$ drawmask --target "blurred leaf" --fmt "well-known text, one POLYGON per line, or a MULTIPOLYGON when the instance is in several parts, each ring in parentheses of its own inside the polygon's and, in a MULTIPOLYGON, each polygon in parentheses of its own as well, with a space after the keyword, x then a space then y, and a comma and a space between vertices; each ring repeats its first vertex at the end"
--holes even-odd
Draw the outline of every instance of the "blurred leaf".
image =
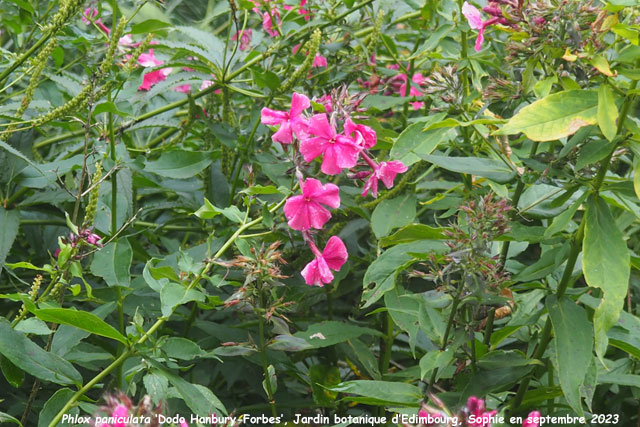
POLYGON ((448 170, 455 172, 468 174, 485 177, 499 183, 508 183, 516 176, 516 172, 510 168, 504 163, 500 161, 491 159, 472 157, 455 157, 431 155, 418 154, 421 158, 442 168, 448 170))
POLYGON ((443 227, 437 228, 422 224, 411 224, 401 228, 392 235, 384 237, 379 240, 379 245, 382 247, 412 242, 418 240, 438 240, 447 239, 443 232, 449 229, 443 227))
POLYGON ((408 193, 403 196, 396 198, 382 200, 375 208, 371 217, 371 226, 373 231, 377 238, 383 237, 389 234, 392 229, 404 226, 412 222, 416 214, 416 199, 412 194, 408 193))
POLYGON ((301 331, 294 334, 294 338, 302 338, 313 348, 319 348, 331 346, 360 336, 364 334, 378 336, 382 334, 377 330, 358 326, 348 323, 337 321, 323 321, 309 326, 306 331, 301 331))
POLYGON ((5 378, 10 385, 16 388, 21 386, 25 378, 24 371, 16 366, 8 359, 4 356, 0 354, 0 368, 5 378))
POLYGON ((17 210, 7 210, 0 206, 0 274, 6 258, 18 233, 20 220, 20 212, 17 210))
POLYGON ((145 34, 156 32, 166 28, 171 27, 171 24, 157 19, 147 19, 147 20, 131 25, 131 34, 145 34))
POLYGON ((145 171, 151 172, 164 177, 179 179, 184 179, 192 177, 196 175, 206 168, 212 161, 210 154, 206 152, 187 151, 176 149, 162 153, 158 160, 146 161, 145 166, 145 171))
MULTIPOLYGON (((63 388, 58 390, 47 400, 39 414, 38 423, 38 427, 50 427, 50 423, 60 410, 62 410, 65 405, 74 394, 72 390, 68 388, 63 388)), ((63 426, 69 424, 60 422, 55 426, 63 426)), ((78 413, 77 408, 73 408, 73 410, 69 412, 70 416, 72 412, 78 413)))
POLYGON ((336 392, 347 393, 357 395, 343 398, 343 400, 381 406, 388 405, 402 405, 406 406, 417 407, 423 397, 420 389, 414 385, 403 383, 386 381, 366 380, 354 380, 340 383, 328 389, 336 392))
POLYGON ((330 388, 340 383, 340 372, 337 366, 317 365, 312 365, 309 369, 309 374, 314 402, 319 405, 325 407, 330 407, 334 406, 337 396, 337 392, 332 392, 330 388))

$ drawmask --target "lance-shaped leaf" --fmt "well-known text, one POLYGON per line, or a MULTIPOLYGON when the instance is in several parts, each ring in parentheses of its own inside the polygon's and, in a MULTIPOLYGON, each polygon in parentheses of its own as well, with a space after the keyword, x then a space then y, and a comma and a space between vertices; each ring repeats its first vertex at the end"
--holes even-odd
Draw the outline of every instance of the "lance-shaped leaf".
POLYGON ((503 127, 495 134, 504 135, 516 134, 522 132, 530 139, 534 141, 550 141, 565 137, 574 133, 583 126, 596 124, 598 120, 598 95, 596 91, 580 90, 569 90, 550 95, 523 108, 503 127))
POLYGON ((582 266, 585 279, 589 286, 601 288, 605 294, 602 301, 595 311, 594 318, 596 353, 602 362, 608 342, 607 333, 611 327, 615 325, 620 317, 628 287, 630 272, 630 255, 625 241, 621 232, 618 228, 606 202, 599 197, 591 196, 587 203, 586 220, 584 232, 582 266))
POLYGON ((127 345, 127 340, 121 333, 94 314, 88 312, 70 309, 58 308, 47 308, 43 309, 34 310, 34 314, 40 319, 49 322, 70 325, 94 334, 113 339, 127 345))

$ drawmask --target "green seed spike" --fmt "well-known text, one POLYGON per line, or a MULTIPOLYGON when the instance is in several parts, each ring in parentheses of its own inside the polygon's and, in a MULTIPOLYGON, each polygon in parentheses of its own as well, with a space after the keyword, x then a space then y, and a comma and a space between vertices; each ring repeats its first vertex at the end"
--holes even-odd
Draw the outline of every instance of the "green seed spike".
POLYGON ((292 89, 300 79, 307 75, 307 74, 312 68, 313 61, 319 50, 322 34, 320 29, 316 29, 311 36, 309 43, 308 53, 302 65, 298 69, 294 71, 290 78, 284 83, 281 89, 281 92, 285 93, 292 89))
POLYGON ((102 177, 102 163, 101 161, 96 164, 96 170, 92 177, 91 185, 91 189, 88 203, 85 212, 85 216, 83 222, 83 228, 89 227, 93 224, 97 210, 99 191, 100 186, 99 182, 102 177))

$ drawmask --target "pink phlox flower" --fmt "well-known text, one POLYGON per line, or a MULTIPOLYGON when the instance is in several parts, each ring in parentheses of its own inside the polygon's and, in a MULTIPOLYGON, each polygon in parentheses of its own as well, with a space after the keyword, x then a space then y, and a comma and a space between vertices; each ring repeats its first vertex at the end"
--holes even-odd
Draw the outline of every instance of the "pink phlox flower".
POLYGON ((122 48, 129 47, 133 47, 134 43, 131 34, 127 34, 123 36, 118 40, 118 46, 122 48))
POLYGON ((94 233, 89 233, 85 238, 88 243, 95 246, 99 246, 102 247, 102 244, 100 243, 101 237, 98 235, 94 233))
MULTIPOLYGON (((303 15, 305 20, 308 21, 310 20, 310 11, 303 8, 307 4, 307 0, 301 0, 300 5, 298 9, 298 14, 303 15)), ((284 4, 283 8, 288 11, 293 9, 293 6, 285 5, 284 4)))
POLYGON ((321 167, 321 171, 326 174, 331 175, 339 174, 343 168, 351 168, 357 163, 358 155, 361 149, 350 137, 344 135, 338 134, 333 126, 329 122, 326 114, 316 114, 309 120, 308 133, 316 136, 307 139, 303 139, 300 146, 300 152, 307 163, 319 156, 323 154, 323 159, 321 167))
POLYGON ((173 88, 174 91, 182 93, 189 93, 191 90, 191 85, 189 84, 183 84, 185 85, 180 85, 173 88))
POLYGON ((388 162, 382 162, 374 168, 374 170, 370 175, 368 180, 363 187, 362 196, 365 198, 369 190, 371 190, 373 197, 377 199, 378 189, 378 181, 381 180, 388 190, 394 186, 394 181, 397 174, 406 172, 409 168, 401 162, 396 160, 388 162))
POLYGON ((498 412, 494 410, 492 411, 486 411, 485 404, 484 400, 471 395, 467 402, 466 408, 470 415, 474 415, 476 419, 475 423, 471 423, 467 420, 468 425, 474 427, 491 427, 491 423, 484 423, 482 420, 483 416, 485 418, 492 417, 498 412))
POLYGON ((236 33, 231 39, 235 41, 239 39, 240 41, 239 46, 239 50, 243 51, 247 49, 248 49, 252 39, 252 29, 246 29, 243 31, 241 30, 236 33))
POLYGON ((314 101, 316 102, 323 105, 325 109, 325 112, 329 113, 329 114, 333 112, 333 108, 331 96, 328 94, 326 94, 318 98, 314 101))
POLYGON ((533 411, 528 414, 528 415, 527 419, 525 419, 522 425, 522 427, 538 427, 540 426, 539 419, 541 417, 541 413, 538 411, 533 411))
POLYGON ((340 206, 339 189, 336 185, 329 183, 323 186, 321 182, 313 178, 309 178, 301 185, 303 194, 291 197, 287 200, 284 206, 284 212, 289 225, 293 229, 303 231, 313 228, 317 229, 321 229, 331 217, 330 213, 323 205, 336 209, 340 206))
POLYGON ((293 135, 300 139, 308 137, 308 133, 307 129, 308 125, 307 120, 302 114, 305 109, 309 108, 311 104, 309 99, 305 95, 293 92, 290 110, 288 112, 275 110, 264 107, 261 112, 261 123, 272 126, 280 125, 280 128, 276 131, 272 137, 272 141, 286 144, 290 144, 293 140, 293 135))
MULTIPOLYGON (((151 87, 160 82, 165 80, 172 70, 172 68, 164 68, 162 69, 156 70, 146 73, 143 78, 143 83, 137 89, 147 91, 151 89, 151 87)), ((138 58, 138 64, 144 67, 153 67, 164 64, 164 62, 156 58, 154 54, 153 49, 149 49, 149 52, 141 54, 138 58)))
POLYGON ((484 40, 484 32, 487 27, 499 21, 500 18, 494 17, 486 21, 482 21, 481 13, 477 8, 465 1, 462 8, 462 13, 466 18, 470 27, 473 29, 478 30, 478 35, 476 39, 475 46, 475 51, 480 51, 484 40))
POLYGON ((348 253, 344 244, 340 238, 336 236, 332 236, 329 240, 324 250, 320 253, 313 243, 310 243, 311 248, 315 255, 315 259, 306 265, 301 274, 304 278, 307 285, 322 286, 332 281, 334 277, 331 270, 338 271, 346 261, 348 257, 348 253))
POLYGON ((327 67, 327 58, 319 54, 317 54, 314 58, 312 65, 312 67, 327 67))
MULTIPOLYGON (((118 404, 114 410, 111 415, 112 417, 116 417, 116 421, 119 418, 124 418, 128 417, 129 413, 127 407, 121 404, 118 404)), ((113 427, 126 427, 126 423, 121 421, 120 421, 113 423, 113 427)))
POLYGON ((189 426, 185 421, 181 421, 180 423, 180 427, 189 427, 189 426))
POLYGON ((356 143, 364 149, 369 149, 375 146, 377 142, 377 135, 375 131, 370 127, 362 124, 356 124, 348 117, 344 124, 345 134, 352 137, 356 143))
MULTIPOLYGON (((84 12, 82 18, 82 22, 86 25, 90 25, 92 20, 97 16, 99 12, 97 8, 87 8, 84 12)), ((96 19, 98 20, 94 20, 95 24, 104 32, 108 35, 110 34, 110 29, 104 25, 100 18, 96 19)))
POLYGON ((281 20, 280 15, 277 9, 271 7, 270 13, 264 12, 262 16, 263 18, 263 28, 271 37, 275 37, 279 35, 277 28, 281 26, 281 20), (276 23, 273 22, 272 17, 275 19, 276 23))

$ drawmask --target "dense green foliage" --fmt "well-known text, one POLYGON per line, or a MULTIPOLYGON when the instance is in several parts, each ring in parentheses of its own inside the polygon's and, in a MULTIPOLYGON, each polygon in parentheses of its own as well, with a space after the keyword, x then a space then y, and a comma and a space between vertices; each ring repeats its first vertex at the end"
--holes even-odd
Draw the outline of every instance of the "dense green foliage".
POLYGON ((0 421, 55 427, 64 415, 107 416, 119 405, 148 414, 262 414, 291 422, 296 414, 383 417, 433 411, 468 416, 473 395, 501 416, 524 416, 534 410, 549 416, 608 414, 619 425, 637 425, 640 394, 640 281, 640 121, 637 100, 640 63, 640 12, 638 0, 505 0, 472 4, 456 0, 285 0, 93 1, 0 0, 0 391, 0 421))

